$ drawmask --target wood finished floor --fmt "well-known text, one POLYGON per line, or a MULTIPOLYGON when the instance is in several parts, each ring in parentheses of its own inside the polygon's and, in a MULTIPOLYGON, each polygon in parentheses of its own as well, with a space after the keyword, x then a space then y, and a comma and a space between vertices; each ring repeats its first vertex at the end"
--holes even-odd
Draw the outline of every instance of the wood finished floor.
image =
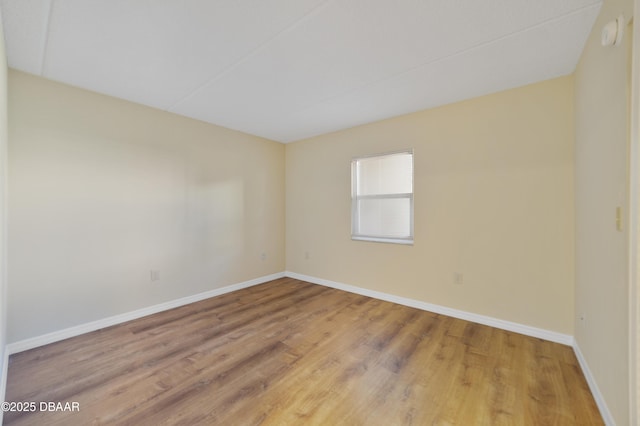
POLYGON ((571 348, 550 342, 288 278, 284 278, 10 356, 6 401, 27 401, 80 402, 80 412, 4 413, 6 425, 79 425, 102 424, 153 425, 443 425, 602 425, 602 420, 571 348))

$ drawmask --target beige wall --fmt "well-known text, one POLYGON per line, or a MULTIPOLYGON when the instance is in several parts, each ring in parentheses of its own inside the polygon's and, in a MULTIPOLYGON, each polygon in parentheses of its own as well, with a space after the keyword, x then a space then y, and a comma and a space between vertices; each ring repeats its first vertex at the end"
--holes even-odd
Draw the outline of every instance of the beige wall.
POLYGON ((11 70, 9 74, 9 247, 9 343, 216 288, 284 271, 284 145, 49 81, 11 70), (160 270, 160 281, 150 282, 151 269, 160 270))
MULTIPOLYGON (((8 73, 6 58, 2 20, 0 15, 0 362, 4 364, 7 324, 6 270, 6 231, 5 227, 6 219, 6 206, 5 197, 7 149, 7 71, 8 73)), ((5 372, 3 366, 0 375, 0 400, 4 400, 4 387, 6 370, 5 372)), ((0 411, 0 423, 2 420, 2 414, 0 411)))
POLYGON ((578 344, 618 425, 629 424, 628 401, 629 374, 628 363, 628 296, 627 271, 628 265, 627 232, 617 232, 615 224, 615 210, 618 205, 626 212, 627 208, 628 156, 629 77, 631 32, 628 27, 622 46, 605 48, 600 45, 600 33, 605 23, 623 13, 629 19, 633 12, 631 0, 611 0, 605 2, 585 48, 575 74, 576 178, 576 313, 586 318, 576 324, 575 335, 578 344))
POLYGON ((387 120, 286 145, 287 270, 563 333, 572 334, 574 325, 574 256, 573 81, 570 76, 455 104, 387 120), (350 240, 350 161, 351 157, 403 149, 415 148, 415 245, 410 246, 354 241, 350 240), (454 272, 463 273, 463 285, 454 285, 454 272))

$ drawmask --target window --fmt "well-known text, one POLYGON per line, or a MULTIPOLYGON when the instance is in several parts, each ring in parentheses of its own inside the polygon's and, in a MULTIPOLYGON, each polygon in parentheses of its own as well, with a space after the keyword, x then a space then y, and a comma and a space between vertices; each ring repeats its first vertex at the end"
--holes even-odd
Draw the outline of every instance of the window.
POLYGON ((413 244, 413 151, 405 151, 359 158, 352 160, 352 239, 407 244, 413 244))

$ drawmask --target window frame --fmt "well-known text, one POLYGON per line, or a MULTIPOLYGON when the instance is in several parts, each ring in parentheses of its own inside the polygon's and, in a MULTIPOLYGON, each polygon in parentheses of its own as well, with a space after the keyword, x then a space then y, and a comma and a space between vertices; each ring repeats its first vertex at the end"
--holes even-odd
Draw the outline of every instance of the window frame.
POLYGON ((355 157, 351 161, 351 239, 357 241, 365 241, 409 245, 414 245, 414 222, 415 164, 414 149, 405 149, 401 150, 355 157), (357 167, 359 161, 379 157, 385 157, 404 154, 409 154, 411 157, 411 186, 412 192, 408 193, 397 193, 366 195, 358 195, 357 190, 358 186, 357 167), (359 213, 359 201, 370 199, 400 199, 409 199, 410 204, 409 213, 409 235, 405 238, 363 234, 359 232, 359 227, 360 223, 358 219, 359 213))

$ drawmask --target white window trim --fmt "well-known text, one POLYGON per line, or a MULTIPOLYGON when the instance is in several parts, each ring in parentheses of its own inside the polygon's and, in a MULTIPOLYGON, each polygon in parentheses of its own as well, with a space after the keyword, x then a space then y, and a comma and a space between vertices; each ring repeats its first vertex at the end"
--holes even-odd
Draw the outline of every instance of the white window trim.
POLYGON ((364 241, 388 243, 410 245, 414 245, 414 199, 415 187, 414 176, 415 172, 414 163, 414 152, 412 148, 406 150, 394 151, 364 156, 354 157, 351 162, 351 176, 352 190, 351 196, 352 200, 351 211, 351 240, 364 241), (356 165, 358 161, 369 158, 389 156, 398 154, 410 154, 412 162, 412 193, 406 193, 384 194, 357 196, 357 180, 356 165), (410 236, 406 238, 389 237, 360 234, 356 228, 358 223, 357 217, 358 211, 358 201, 364 199, 389 199, 391 198, 408 198, 410 202, 410 236))

